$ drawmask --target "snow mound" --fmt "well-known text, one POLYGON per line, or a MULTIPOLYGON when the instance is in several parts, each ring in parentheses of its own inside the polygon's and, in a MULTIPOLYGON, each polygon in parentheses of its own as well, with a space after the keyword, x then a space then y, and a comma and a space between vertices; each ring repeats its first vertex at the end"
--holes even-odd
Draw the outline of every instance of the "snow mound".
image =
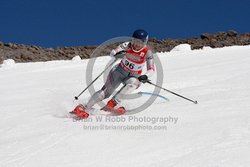
POLYGON ((187 44, 181 44, 179 45, 178 45, 171 50, 171 52, 174 51, 183 51, 181 52, 187 51, 191 51, 191 45, 187 44))
POLYGON ((214 49, 208 46, 205 46, 201 49, 204 50, 209 50, 214 49))
POLYGON ((81 61, 81 57, 78 55, 77 55, 73 57, 72 60, 73 61, 81 61))
POLYGON ((6 59, 8 60, 4 60, 2 65, 0 66, 3 67, 11 67, 15 66, 15 61, 12 59, 6 59))

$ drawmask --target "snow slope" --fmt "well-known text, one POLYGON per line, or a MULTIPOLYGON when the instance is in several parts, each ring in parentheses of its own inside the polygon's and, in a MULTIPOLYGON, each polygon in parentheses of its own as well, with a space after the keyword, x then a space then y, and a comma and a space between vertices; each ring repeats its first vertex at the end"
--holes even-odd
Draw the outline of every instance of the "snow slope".
MULTIPOLYGON (((149 108, 132 116, 113 117, 110 121, 104 116, 99 116, 102 120, 97 121, 95 116, 87 122, 80 121, 76 122, 69 118, 60 118, 78 102, 73 102, 73 97, 86 87, 85 78, 85 72, 88 60, 60 61, 18 64, 5 65, 0 70, 0 167, 7 167, 18 166, 33 167, 57 166, 64 167, 80 166, 103 167, 125 167, 129 166, 140 167, 164 167, 168 166, 183 167, 248 167, 250 163, 250 77, 250 46, 238 46, 215 49, 207 48, 191 51, 185 46, 184 50, 179 47, 170 53, 159 53, 159 57, 162 63, 164 71, 164 78, 163 87, 198 101, 200 104, 196 105, 163 91, 159 94, 166 96, 170 101, 168 102, 158 98, 149 108), (128 126, 140 128, 136 130, 130 129, 113 129, 119 126, 128 126), (152 122, 152 120, 163 118, 166 122, 152 122), (159 129, 148 130, 144 127, 158 127, 159 129), (102 129, 104 126, 113 128, 112 130, 102 129), (87 129, 91 127, 99 129, 87 129), (135 119, 145 119, 140 121, 135 119)), ((109 57, 102 57, 97 60, 94 72, 94 76, 98 75, 110 59, 109 57)), ((140 90, 145 91, 152 91, 153 87, 144 83, 140 90)), ((86 91, 79 100, 86 102, 90 94, 86 91)), ((95 83, 96 90, 102 86, 102 78, 95 83)), ((142 103, 149 96, 143 96, 135 102, 142 103)), ((129 101, 125 103, 128 107, 133 107, 136 103, 129 101)))

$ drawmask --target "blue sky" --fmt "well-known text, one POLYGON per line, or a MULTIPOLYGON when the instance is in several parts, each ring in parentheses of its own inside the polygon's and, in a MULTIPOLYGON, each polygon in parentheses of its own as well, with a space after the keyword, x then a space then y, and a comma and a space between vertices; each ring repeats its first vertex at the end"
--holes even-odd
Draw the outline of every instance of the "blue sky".
POLYGON ((240 33, 246 32, 250 31, 250 0, 240 0, 236 1, 230 0, 211 0, 207 1, 197 0, 156 0, 152 1, 142 0, 128 0, 124 1, 112 0, 26 0, 9 0, 7 1, 0 1, 0 13, 1 17, 0 32, 0 41, 32 45, 39 45, 45 47, 80 46, 85 45, 97 45, 111 38, 121 36, 130 36, 135 29, 142 28, 148 31, 150 37, 155 37, 161 39, 171 38, 172 39, 181 38, 198 37, 202 33, 211 33, 233 29, 240 33))

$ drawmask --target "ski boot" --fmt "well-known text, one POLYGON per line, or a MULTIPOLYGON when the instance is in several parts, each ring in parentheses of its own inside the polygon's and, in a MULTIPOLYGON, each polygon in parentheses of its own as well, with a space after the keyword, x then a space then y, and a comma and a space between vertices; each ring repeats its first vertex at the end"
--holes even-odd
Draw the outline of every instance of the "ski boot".
POLYGON ((126 111, 124 107, 117 105, 118 103, 116 102, 112 99, 108 101, 106 105, 106 106, 103 107, 103 110, 113 112, 114 114, 121 115, 125 114, 126 111))
POLYGON ((81 104, 80 104, 78 105, 77 105, 73 111, 71 113, 76 115, 76 116, 80 118, 85 119, 89 117, 89 114, 85 111, 85 107, 81 104))

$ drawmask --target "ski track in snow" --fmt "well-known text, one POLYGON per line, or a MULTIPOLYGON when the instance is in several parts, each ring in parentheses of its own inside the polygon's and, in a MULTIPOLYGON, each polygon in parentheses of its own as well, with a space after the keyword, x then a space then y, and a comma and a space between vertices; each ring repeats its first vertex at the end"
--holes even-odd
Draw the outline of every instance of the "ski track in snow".
MULTIPOLYGON (((138 117, 178 117, 177 123, 167 123, 167 130, 140 130, 136 131, 130 130, 84 130, 85 125, 101 126, 99 124, 110 125, 141 125, 137 122, 127 122, 128 116, 121 116, 127 120, 123 122, 105 122, 106 117, 99 115, 104 119, 100 122, 90 122, 74 121, 68 118, 58 118, 64 115, 80 102, 86 102, 89 97, 89 91, 84 92, 78 101, 73 101, 74 97, 86 87, 85 78, 85 72, 88 60, 40 62, 36 63, 18 63, 0 68, 0 110, 1 114, 0 121, 0 166, 16 167, 23 166, 27 167, 32 166, 59 166, 63 167, 70 166, 113 167, 119 166, 152 167, 184 167, 213 167, 217 166, 238 167, 248 167, 250 163, 249 157, 250 151, 250 77, 250 46, 235 46, 226 48, 197 50, 192 51, 182 50, 165 53, 158 53, 164 72, 163 87, 198 101, 198 105, 193 104, 169 93, 163 91, 159 93, 171 100, 167 102, 159 98, 148 108, 142 112, 132 115, 138 117)), ((93 76, 97 76, 111 58, 101 57, 97 59, 93 76)), ((139 100, 124 101, 124 105, 130 109, 146 101, 149 96, 142 96, 139 100)), ((152 91, 154 87, 144 83, 138 91, 152 91)), ((97 89, 101 88, 103 80, 102 76, 93 86, 97 89)), ((143 125, 152 125, 145 121, 143 125)), ((157 78, 153 76, 152 83, 157 78)))

